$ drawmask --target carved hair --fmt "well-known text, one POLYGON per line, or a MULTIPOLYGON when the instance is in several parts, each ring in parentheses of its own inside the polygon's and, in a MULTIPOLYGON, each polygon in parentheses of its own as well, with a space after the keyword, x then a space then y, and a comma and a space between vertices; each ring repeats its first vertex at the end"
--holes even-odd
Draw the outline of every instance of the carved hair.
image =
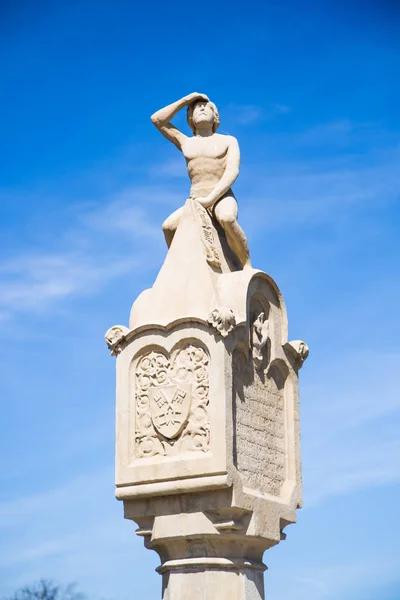
MULTIPOLYGON (((198 100, 189 105, 187 109, 187 120, 188 124, 192 131, 195 136, 196 134, 196 130, 193 121, 193 112, 196 104, 203 102, 202 100, 198 100)), ((215 134, 220 124, 220 119, 217 107, 213 102, 209 101, 208 100, 207 105, 209 105, 212 110, 213 114, 213 125, 212 129, 215 134)))

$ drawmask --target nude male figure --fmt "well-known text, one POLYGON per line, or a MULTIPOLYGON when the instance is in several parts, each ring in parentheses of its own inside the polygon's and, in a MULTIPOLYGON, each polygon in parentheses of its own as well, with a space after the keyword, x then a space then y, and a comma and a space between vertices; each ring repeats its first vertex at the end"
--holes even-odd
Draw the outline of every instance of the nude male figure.
MULTIPOLYGON (((224 229, 229 246, 238 258, 243 268, 251 267, 248 246, 245 234, 237 222, 238 209, 236 200, 231 187, 239 175, 240 155, 238 143, 234 137, 216 133, 219 125, 219 115, 216 107, 205 94, 192 93, 152 114, 151 120, 161 133, 181 151, 185 157, 191 183, 190 198, 195 199, 213 215, 224 229), (188 137, 171 124, 172 119, 183 107, 187 107, 187 122, 195 135, 188 137)), ((165 220, 162 227, 169 248, 179 223, 183 208, 179 208, 165 220)))

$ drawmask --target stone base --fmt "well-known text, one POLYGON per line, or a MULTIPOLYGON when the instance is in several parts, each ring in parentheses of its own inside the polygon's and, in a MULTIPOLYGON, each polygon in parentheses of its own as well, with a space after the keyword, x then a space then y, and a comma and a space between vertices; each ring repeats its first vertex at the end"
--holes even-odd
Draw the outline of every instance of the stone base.
POLYGON ((188 600, 192 599, 215 600, 264 600, 263 573, 266 568, 262 560, 265 550, 277 544, 284 536, 282 529, 295 518, 294 511, 261 499, 256 500, 239 493, 237 483, 223 489, 204 492, 196 491, 192 493, 124 500, 124 518, 134 520, 139 526, 135 533, 143 538, 146 548, 156 551, 160 558, 161 564, 157 570, 163 577, 163 600, 188 600))

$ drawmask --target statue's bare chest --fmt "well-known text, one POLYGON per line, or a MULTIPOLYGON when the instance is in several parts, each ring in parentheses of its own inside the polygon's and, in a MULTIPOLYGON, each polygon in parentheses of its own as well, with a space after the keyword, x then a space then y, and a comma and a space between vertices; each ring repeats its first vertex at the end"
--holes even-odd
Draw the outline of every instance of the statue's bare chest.
POLYGON ((188 161, 201 157, 208 158, 216 158, 214 159, 222 158, 226 155, 228 147, 226 140, 212 136, 213 137, 205 138, 197 137, 189 138, 182 147, 183 154, 188 161))

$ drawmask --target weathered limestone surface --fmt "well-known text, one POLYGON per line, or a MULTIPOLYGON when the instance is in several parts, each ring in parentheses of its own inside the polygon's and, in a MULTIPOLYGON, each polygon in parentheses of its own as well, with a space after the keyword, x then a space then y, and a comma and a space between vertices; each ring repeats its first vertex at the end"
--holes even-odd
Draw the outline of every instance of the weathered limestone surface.
POLYGON ((307 345, 300 341, 288 342, 286 309, 277 284, 265 273, 250 267, 249 260, 234 254, 235 243, 228 243, 229 233, 214 213, 192 196, 181 210, 173 235, 168 239, 169 253, 152 288, 143 292, 132 305, 129 327, 115 326, 106 333, 106 341, 117 358, 116 497, 123 501, 125 517, 138 523, 136 533, 144 538, 145 546, 159 553, 161 563, 158 569, 163 579, 163 600, 186 600, 191 597, 203 600, 259 600, 264 598, 263 575, 263 552, 286 537, 282 530, 296 519, 296 509, 301 506, 301 482, 298 391, 298 371, 308 353, 307 345))

